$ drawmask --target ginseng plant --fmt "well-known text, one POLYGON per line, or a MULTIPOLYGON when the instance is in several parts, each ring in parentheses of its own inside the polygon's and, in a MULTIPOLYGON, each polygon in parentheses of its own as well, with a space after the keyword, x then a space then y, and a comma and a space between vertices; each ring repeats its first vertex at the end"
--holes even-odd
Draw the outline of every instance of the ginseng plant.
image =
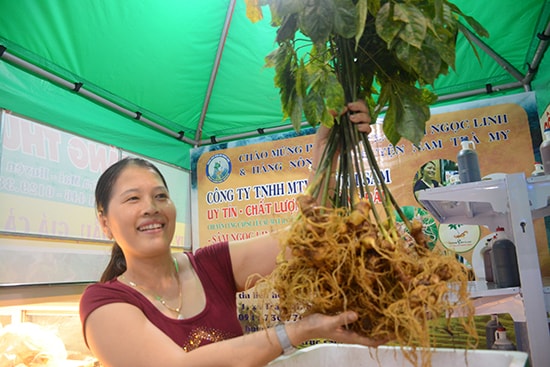
MULTIPOLYGON (((444 313, 448 324, 450 316, 459 305, 470 310, 467 288, 467 270, 452 257, 426 249, 421 223, 411 222, 404 216, 386 184, 367 135, 359 131, 349 119, 349 112, 341 114, 336 119, 331 111, 342 111, 344 104, 361 99, 367 103, 373 121, 383 115, 383 131, 389 142, 395 145, 402 137, 417 145, 424 136, 425 123, 430 117, 429 106, 438 98, 428 87, 455 65, 455 47, 458 34, 465 26, 461 19, 480 36, 487 36, 485 29, 471 17, 462 13, 458 7, 446 0, 247 0, 247 15, 253 22, 262 19, 262 6, 269 6, 272 25, 277 28, 276 38, 277 48, 266 57, 266 65, 275 69, 275 85, 279 89, 284 119, 290 119, 298 131, 304 118, 313 126, 321 124, 332 128, 315 176, 304 195, 298 197, 301 213, 285 238, 277 268, 269 280, 280 296, 280 314, 284 320, 297 313, 303 315, 314 312, 335 313, 347 308, 359 312, 360 320, 350 326, 353 330, 374 338, 395 340, 400 345, 428 347, 433 344, 428 332, 431 321, 444 313), (374 192, 382 202, 381 209, 374 203, 374 192), (401 231, 395 217, 400 217, 406 228, 401 231)), ((462 325, 475 337, 472 313, 462 325)), ((413 352, 406 357, 418 362, 413 352)), ((422 355, 421 363, 429 363, 429 359, 422 355)))

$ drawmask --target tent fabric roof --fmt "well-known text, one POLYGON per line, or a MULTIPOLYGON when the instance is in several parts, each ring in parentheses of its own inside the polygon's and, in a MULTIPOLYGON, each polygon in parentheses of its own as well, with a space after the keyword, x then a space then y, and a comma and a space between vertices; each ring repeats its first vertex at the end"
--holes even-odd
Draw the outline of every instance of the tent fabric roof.
MULTIPOLYGON (((6 48, 0 63, 0 106, 59 128, 188 169, 190 147, 258 133, 258 129, 289 128, 289 122, 283 121, 278 92, 273 83, 274 70, 264 68, 264 57, 275 48, 275 29, 269 25, 269 11, 264 7, 265 19, 255 25, 246 17, 245 0, 135 0, 123 1, 101 0, 0 0, 0 45, 6 48), (74 83, 82 83, 82 90, 120 106, 131 114, 114 113, 96 101, 87 99, 70 90, 74 83), (25 61, 67 81, 66 87, 37 76, 39 71, 30 72, 12 60, 25 61), (151 121, 158 129, 143 121, 151 121)), ((516 75, 528 75, 531 61, 538 52, 542 34, 549 23, 550 0, 488 0, 482 1, 454 0, 463 12, 473 16, 489 31, 490 37, 482 41, 506 63, 500 64, 480 50, 481 64, 463 36, 458 39, 456 70, 436 81, 434 89, 438 95, 451 97, 492 86, 512 86, 520 91, 524 90, 510 71, 517 71, 516 75)), ((546 91, 550 76, 539 85, 546 91)), ((535 80, 544 74, 539 69, 535 80)))

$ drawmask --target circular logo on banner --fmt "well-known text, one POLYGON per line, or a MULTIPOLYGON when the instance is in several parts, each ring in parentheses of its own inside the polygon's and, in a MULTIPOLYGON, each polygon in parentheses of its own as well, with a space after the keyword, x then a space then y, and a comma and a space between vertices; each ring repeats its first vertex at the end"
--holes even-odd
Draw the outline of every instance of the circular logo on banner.
POLYGON ((440 240, 444 247, 458 253, 462 253, 467 252, 474 248, 478 242, 480 238, 481 231, 479 225, 451 224, 440 224, 439 229, 439 234, 440 240))
POLYGON ((231 172, 232 167, 230 159, 224 154, 219 153, 213 156, 209 159, 206 165, 206 175, 209 180, 214 183, 221 183, 225 181, 229 176, 231 172))

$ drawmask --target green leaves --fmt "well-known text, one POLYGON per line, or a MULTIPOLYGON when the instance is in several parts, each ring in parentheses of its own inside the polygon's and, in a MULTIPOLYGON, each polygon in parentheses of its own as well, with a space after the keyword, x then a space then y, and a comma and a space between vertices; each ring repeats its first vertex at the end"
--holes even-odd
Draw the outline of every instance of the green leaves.
POLYGON ((290 118, 296 131, 299 131, 302 119, 302 102, 298 87, 299 85, 297 75, 301 72, 297 62, 296 54, 290 43, 282 43, 280 47, 271 53, 266 58, 266 65, 269 67, 275 67, 275 86, 279 88, 284 118, 290 118))
MULTIPOLYGON (((285 118, 290 118, 295 129, 299 129, 303 116, 312 126, 321 123, 330 126, 334 121, 328 110, 338 111, 345 104, 344 91, 348 99, 362 98, 368 102, 374 114, 386 107, 387 111, 384 120, 384 132, 391 143, 396 145, 402 137, 417 145, 424 136, 425 123, 429 118, 429 104, 436 100, 436 96, 428 93, 424 86, 431 84, 440 76, 448 73, 449 68, 455 68, 455 45, 458 32, 465 26, 458 22, 461 17, 479 36, 487 36, 487 32, 475 19, 462 13, 459 8, 447 0, 259 0, 258 3, 249 0, 246 7, 259 7, 259 3, 268 4, 272 14, 273 25, 278 28, 276 40, 280 47, 266 58, 267 65, 276 68, 275 85, 280 89, 281 101, 285 118), (303 50, 303 35, 311 41, 311 50, 303 50)), ((252 9, 251 14, 257 14, 257 9, 252 9)))
POLYGON ((425 38, 428 26, 428 21, 421 11, 415 5, 403 3, 404 4, 388 2, 382 6, 376 17, 376 28, 379 35, 388 45, 388 48, 391 48, 395 38, 398 37, 408 44, 420 49, 425 38))
POLYGON ((356 29, 356 17, 355 6, 351 0, 319 0, 305 2, 304 9, 300 12, 299 21, 299 27, 302 33, 310 38, 314 44, 319 44, 326 43, 329 39, 331 35, 339 35, 346 38, 354 37, 356 29))
POLYGON ((384 133, 389 141, 395 144, 403 137, 412 142, 420 142, 424 135, 425 123, 430 117, 430 111, 426 102, 423 98, 423 91, 413 86, 398 82, 387 85, 390 90, 388 94, 390 99, 387 112, 384 119, 384 123, 383 127, 384 133))

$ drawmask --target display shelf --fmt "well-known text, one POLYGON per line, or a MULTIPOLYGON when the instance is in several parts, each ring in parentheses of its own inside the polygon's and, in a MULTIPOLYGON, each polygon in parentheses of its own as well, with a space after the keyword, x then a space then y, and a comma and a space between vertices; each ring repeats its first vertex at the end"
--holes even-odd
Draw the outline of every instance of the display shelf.
POLYGON ((487 296, 491 296, 514 295, 520 293, 520 287, 499 288, 496 284, 492 282, 488 282, 484 280, 480 280, 476 281, 472 281, 468 282, 468 291, 472 298, 482 297, 487 296))
MULTIPOLYGON (((498 288, 488 287, 481 282, 471 283, 471 296, 476 299, 476 312, 485 313, 487 304, 496 299, 500 306, 503 300, 520 300, 521 310, 520 321, 525 321, 527 328, 527 340, 525 344, 530 357, 532 367, 547 367, 550 363, 550 335, 539 260, 537 250, 533 220, 550 214, 550 176, 531 177, 527 180, 523 173, 505 174, 500 178, 431 189, 419 192, 419 200, 424 206, 440 223, 484 225, 495 231, 497 227, 503 227, 508 235, 516 245, 521 288, 498 288)), ((507 307, 517 308, 517 304, 510 303, 507 307)))

